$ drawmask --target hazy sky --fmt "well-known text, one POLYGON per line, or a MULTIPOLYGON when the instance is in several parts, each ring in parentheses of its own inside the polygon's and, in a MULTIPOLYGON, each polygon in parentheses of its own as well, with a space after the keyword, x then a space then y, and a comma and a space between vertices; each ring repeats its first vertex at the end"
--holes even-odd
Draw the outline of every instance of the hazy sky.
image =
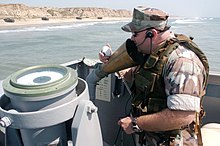
POLYGON ((159 8, 167 12, 171 15, 181 16, 200 17, 220 17, 220 0, 1 0, 0 3, 21 3, 25 4, 29 6, 42 6, 63 7, 100 7, 116 9, 122 9, 133 10, 133 8, 139 5, 143 5, 145 6, 159 8))

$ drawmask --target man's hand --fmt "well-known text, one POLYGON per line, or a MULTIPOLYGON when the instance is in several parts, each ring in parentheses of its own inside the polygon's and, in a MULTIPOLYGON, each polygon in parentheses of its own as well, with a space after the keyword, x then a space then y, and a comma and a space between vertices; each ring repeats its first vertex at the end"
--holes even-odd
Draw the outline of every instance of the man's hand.
POLYGON ((105 54, 101 52, 99 52, 99 60, 103 63, 107 63, 110 57, 111 56, 105 56, 105 54))
POLYGON ((126 134, 130 134, 134 133, 132 122, 132 121, 131 117, 127 117, 123 118, 118 121, 118 125, 120 125, 122 127, 126 134))
POLYGON ((111 46, 109 44, 105 44, 107 45, 103 46, 102 50, 99 52, 99 58, 101 62, 106 63, 107 63, 109 59, 112 54, 111 46))

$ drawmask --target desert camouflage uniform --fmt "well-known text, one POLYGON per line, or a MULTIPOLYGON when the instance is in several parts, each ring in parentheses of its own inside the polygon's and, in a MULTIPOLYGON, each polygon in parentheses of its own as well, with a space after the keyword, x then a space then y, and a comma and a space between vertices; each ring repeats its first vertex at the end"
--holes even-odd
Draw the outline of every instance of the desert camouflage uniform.
MULTIPOLYGON (((176 50, 173 51, 169 57, 167 64, 164 66, 164 70, 163 74, 165 85, 165 89, 167 96, 167 104, 168 108, 174 110, 193 111, 200 112, 200 99, 205 93, 204 80, 206 77, 206 73, 203 65, 199 59, 195 54, 195 53, 180 45, 176 50)), ((170 145, 181 146, 197 146, 197 141, 191 127, 187 127, 187 128, 183 130, 182 129, 180 133, 170 145)), ((157 146, 157 142, 161 140, 155 133, 151 132, 146 132, 146 146, 157 146)))

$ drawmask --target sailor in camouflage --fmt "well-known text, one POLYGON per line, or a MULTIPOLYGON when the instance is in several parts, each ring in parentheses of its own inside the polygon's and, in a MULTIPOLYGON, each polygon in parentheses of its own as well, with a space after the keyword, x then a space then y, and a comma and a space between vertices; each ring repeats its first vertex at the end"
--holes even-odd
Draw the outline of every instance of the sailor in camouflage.
MULTIPOLYGON (((120 73, 126 79, 126 77, 133 77, 127 80, 132 82, 132 104, 131 115, 123 118, 118 121, 119 124, 127 134, 131 134, 136 133, 139 137, 138 143, 142 146, 144 145, 149 146, 194 146, 201 145, 202 141, 199 126, 202 114, 202 99, 205 94, 206 87, 209 71, 209 67, 207 59, 204 54, 192 40, 192 39, 181 34, 178 35, 169 30, 171 26, 168 26, 168 15, 166 12, 153 8, 146 8, 140 7, 134 9, 132 21, 122 27, 122 30, 133 33, 130 40, 129 38, 126 42, 127 47, 132 46, 133 50, 138 51, 134 54, 141 54, 142 61, 134 68, 120 71, 120 73)), ((102 62, 106 62, 109 58, 109 57, 104 56, 100 51, 99 57, 102 62)))

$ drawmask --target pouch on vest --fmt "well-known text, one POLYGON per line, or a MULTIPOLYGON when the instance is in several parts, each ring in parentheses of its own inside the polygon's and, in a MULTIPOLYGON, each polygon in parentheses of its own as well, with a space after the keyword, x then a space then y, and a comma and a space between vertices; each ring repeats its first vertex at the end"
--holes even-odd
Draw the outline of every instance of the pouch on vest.
POLYGON ((155 73, 151 72, 148 72, 144 74, 136 74, 135 77, 135 88, 137 88, 135 95, 132 103, 133 103, 134 106, 137 107, 142 103, 145 102, 142 100, 146 100, 146 95, 153 91, 154 83, 156 79, 157 75, 155 73), (142 93, 144 94, 141 94, 142 93))

